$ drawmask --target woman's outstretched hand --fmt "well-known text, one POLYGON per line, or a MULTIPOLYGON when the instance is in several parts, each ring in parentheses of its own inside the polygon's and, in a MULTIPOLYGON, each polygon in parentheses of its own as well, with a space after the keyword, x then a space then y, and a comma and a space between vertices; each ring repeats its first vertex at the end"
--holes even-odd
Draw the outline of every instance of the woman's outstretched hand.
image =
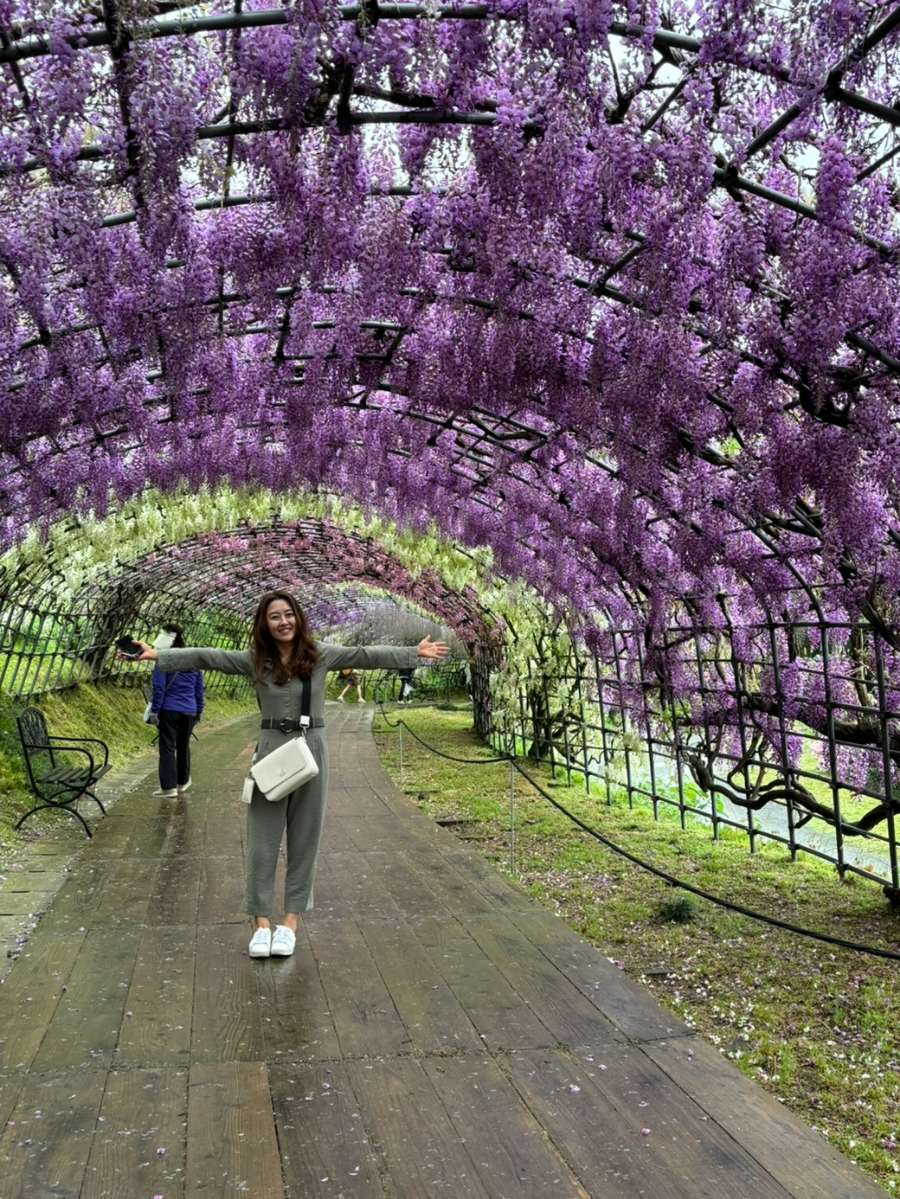
POLYGON ((417 653, 419 657, 438 660, 446 657, 449 652, 449 646, 445 643, 441 641, 433 641, 430 637, 426 636, 417 646, 417 653))
POLYGON ((147 643, 134 639, 136 644, 140 645, 142 651, 139 655, 133 656, 123 654, 117 650, 117 659, 123 661, 156 661, 158 656, 158 652, 154 647, 147 643))

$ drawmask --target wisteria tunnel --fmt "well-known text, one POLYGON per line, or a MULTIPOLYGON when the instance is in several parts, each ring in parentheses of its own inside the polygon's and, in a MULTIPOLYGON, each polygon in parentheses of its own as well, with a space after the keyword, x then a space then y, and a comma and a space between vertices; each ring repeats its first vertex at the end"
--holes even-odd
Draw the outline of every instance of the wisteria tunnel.
POLYGON ((111 645, 124 623, 144 628, 175 607, 197 638, 242 645, 255 597, 276 582, 295 588, 319 627, 352 629, 373 607, 425 614, 452 635, 471 672, 479 728, 496 743, 548 757, 564 771, 705 817, 825 858, 875 881, 900 902, 896 821, 900 810, 900 177, 900 6, 870 1, 530 0, 407 4, 302 0, 272 9, 249 0, 188 6, 162 0, 6 2, 0 10, 0 369, 2 373, 2 689, 19 697, 118 672, 111 645))

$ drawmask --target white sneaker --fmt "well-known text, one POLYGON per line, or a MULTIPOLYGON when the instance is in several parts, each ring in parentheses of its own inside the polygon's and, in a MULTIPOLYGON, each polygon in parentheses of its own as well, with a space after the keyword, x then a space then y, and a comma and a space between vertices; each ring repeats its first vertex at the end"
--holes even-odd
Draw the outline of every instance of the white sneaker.
POLYGON ((255 930, 249 944, 249 956, 252 958, 265 958, 270 956, 272 941, 272 933, 270 928, 266 927, 262 927, 255 930))
POLYGON ((177 793, 180 794, 184 793, 186 790, 192 786, 192 781, 190 777, 184 784, 178 785, 177 789, 177 793))
POLYGON ((178 793, 177 789, 158 789, 152 793, 152 797, 163 798, 172 798, 177 797, 178 793))
POLYGON ((271 939, 271 956, 291 956, 294 950, 296 941, 296 937, 293 931, 285 926, 278 925, 271 939))

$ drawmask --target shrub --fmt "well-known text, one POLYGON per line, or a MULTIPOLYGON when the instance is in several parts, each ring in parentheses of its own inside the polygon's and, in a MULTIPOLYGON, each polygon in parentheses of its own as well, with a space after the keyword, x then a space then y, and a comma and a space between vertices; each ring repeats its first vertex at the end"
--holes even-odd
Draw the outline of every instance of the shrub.
POLYGON ((686 923, 692 920, 697 913, 698 907, 696 899, 689 895, 677 895, 660 903, 657 912, 657 919, 662 922, 686 923))

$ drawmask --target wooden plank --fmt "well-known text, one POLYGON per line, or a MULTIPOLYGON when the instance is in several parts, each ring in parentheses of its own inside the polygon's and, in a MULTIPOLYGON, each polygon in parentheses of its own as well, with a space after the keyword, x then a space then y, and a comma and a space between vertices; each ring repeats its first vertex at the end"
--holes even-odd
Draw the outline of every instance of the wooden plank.
POLYGON ((420 1062, 410 1058, 349 1063, 349 1074, 360 1103, 360 1109, 383 1158, 388 1176, 389 1193, 399 1199, 421 1199, 422 1195, 441 1194, 477 1199, 506 1193, 492 1191, 484 1185, 470 1156, 465 1137, 460 1136, 420 1062))
POLYGON ((219 805, 212 809, 206 821, 205 836, 205 853, 212 856, 236 856, 241 854, 246 834, 246 806, 240 803, 237 797, 240 789, 240 780, 235 777, 233 791, 234 801, 227 806, 219 805))
POLYGON ((420 874, 443 904, 451 911, 464 911, 473 915, 479 914, 490 915, 497 911, 497 905, 479 889, 473 888, 468 880, 456 870, 453 864, 440 852, 436 854, 433 848, 404 850, 406 859, 420 874))
POLYGON ((234 745, 239 743, 248 735, 252 738, 237 754, 229 758, 226 763, 226 769, 231 773, 247 774, 257 745, 257 737, 251 729, 247 728, 236 734, 234 738, 229 739, 229 748, 233 751, 234 745))
POLYGON ((80 1194, 106 1080, 106 1072, 80 1072, 76 1077, 66 1073, 26 1079, 17 1103, 0 1133, 0 1156, 3 1199, 42 1199, 53 1196, 62 1199, 74 1199, 80 1194))
POLYGON ((115 811, 109 814, 95 827, 90 847, 92 857, 120 857, 131 836, 137 817, 125 813, 125 807, 117 804, 115 811))
MULTIPOLYGON (((133 821, 131 834, 123 850, 122 857, 126 860, 149 857, 158 858, 161 854, 167 839, 170 820, 170 814, 165 811, 151 815, 145 813, 133 821)), ((159 800, 160 805, 174 802, 159 800)))
POLYGON ((320 854, 356 852, 357 847, 344 828, 342 818, 334 813, 331 794, 329 796, 328 807, 320 847, 320 854))
POLYGON ((508 913, 512 921, 527 935, 529 940, 618 1028, 632 1041, 641 1041, 680 1037, 694 1038, 694 1031, 664 1008, 646 991, 617 968, 598 950, 583 940, 559 918, 547 912, 536 909, 529 912, 508 913))
POLYGON ((61 826, 51 833, 47 832, 38 841, 29 843, 27 851, 30 859, 35 864, 35 868, 64 868, 88 846, 80 826, 73 825, 61 826))
POLYGON ((41 919, 41 931, 52 933, 71 933, 89 924, 101 901, 118 863, 113 860, 105 860, 86 857, 78 865, 58 891, 54 901, 41 919))
POLYGON ((402 792, 392 784, 387 788, 379 788, 379 795, 389 810, 408 822, 424 839, 441 838, 444 834, 441 826, 436 825, 433 815, 419 807, 415 795, 402 792))
POLYGON ((427 846, 428 842, 406 822, 385 811, 383 814, 370 816, 360 815, 348 816, 343 819, 344 830, 357 849, 363 852, 380 851, 415 850, 427 846))
MULTIPOLYGON (((655 1119, 637 1104, 647 1101, 628 1095, 614 1101, 593 1085, 592 1079, 606 1058, 603 1049, 582 1059, 559 1050, 515 1053, 502 1063, 525 1102, 594 1199, 635 1199, 652 1194, 659 1199, 696 1199, 700 1196, 772 1196, 771 1181, 763 1177, 759 1188, 746 1175, 747 1160, 739 1162, 746 1170, 726 1170, 727 1158, 713 1159, 695 1150, 707 1130, 698 1128, 699 1136, 690 1138, 686 1149, 696 1160, 689 1177, 679 1176, 670 1153, 671 1138, 651 1128, 650 1136, 642 1135, 640 1127, 622 1117, 617 1102, 636 1113, 638 1121, 655 1119)), ((787 1199, 785 1192, 773 1192, 787 1199)))
POLYGON ((427 949, 438 970, 473 1023, 483 1043, 492 1050, 506 1050, 549 1046, 556 1043, 552 1034, 514 990, 468 932, 455 922, 449 925, 443 921, 422 920, 414 925, 415 934, 427 949))
POLYGON ((346 775, 330 853, 321 856, 314 911, 305 915, 293 958, 251 962, 246 953, 250 922, 238 911, 243 891, 244 810, 218 787, 237 744, 223 735, 215 750, 225 767, 208 768, 208 798, 193 788, 184 801, 169 802, 163 842, 148 781, 119 822, 132 842, 111 834, 106 847, 79 843, 76 866, 0 991, 0 1030, 16 1029, 0 1046, 0 1117, 30 1119, 7 1127, 0 1163, 0 1199, 132 1197, 251 1194, 282 1199, 281 1168, 288 1195, 398 1199, 440 1192, 474 1198, 520 1195, 690 1199, 706 1194, 745 1199, 868 1199, 882 1192, 776 1104, 757 1112, 757 1090, 591 947, 387 787, 364 801, 356 733, 347 731, 346 775), (25 1157, 33 1131, 45 1081, 54 1092, 62 1122, 38 1161, 25 1157), (112 1058, 116 1065, 93 1136, 73 1109, 87 1110, 112 1058), (194 1060, 188 1128, 183 1128, 187 1062, 194 1060), (623 1035, 655 1039, 644 1047, 609 1042, 623 1035), (149 928, 131 923, 144 901, 149 928), (277 1063, 268 1091, 263 1056, 277 1063), (8 1188, 4 1156, 17 1157, 8 1188), (161 1079, 158 1092, 143 1090, 152 1076, 161 1079), (192 1190, 184 1190, 185 1151, 192 1190))
POLYGON ((621 1035, 611 1021, 596 1009, 560 972, 557 968, 534 947, 527 937, 515 924, 499 913, 491 918, 460 919, 478 944, 536 1016, 560 1043, 572 1046, 593 1045, 621 1039, 621 1035))
POLYGON ((314 908, 304 914, 303 919, 310 925, 322 919, 352 919, 354 913, 350 902, 344 895, 341 889, 337 872, 331 867, 331 855, 320 855, 317 862, 313 896, 314 908))
POLYGON ((184 1193, 185 1114, 187 1107, 187 1070, 148 1069, 109 1073, 79 1199, 133 1199, 137 1196, 163 1195, 168 1199, 181 1199, 184 1193))
MULTIPOLYGON (((472 887, 477 888, 494 903, 494 907, 512 911, 523 911, 540 910, 539 906, 527 893, 507 879, 471 848, 461 846, 455 842, 451 844, 442 838, 439 843, 442 855, 472 887)), ((447 834, 447 838, 452 838, 452 834, 447 834)))
POLYGON ((400 917, 400 909, 384 885, 384 875, 388 870, 392 855, 353 853, 347 854, 329 854, 328 867, 336 881, 351 913, 359 917, 379 915, 400 917))
POLYGON ((83 931, 62 936, 35 935, 22 953, 0 990, 0 1070, 29 1069, 59 1003, 86 935, 83 931))
POLYGON ((91 927, 96 928, 135 928, 144 922, 149 902, 150 892, 157 868, 157 862, 152 859, 136 858, 117 862, 110 882, 104 890, 101 900, 91 919, 91 927))
POLYGON ((362 1057, 401 1053, 409 1046, 407 1033, 356 923, 348 920, 306 921, 307 930, 343 1055, 347 1057, 362 1057))
POLYGON ((152 882, 158 866, 158 862, 151 860, 146 860, 137 855, 123 857, 113 863, 108 885, 116 887, 133 886, 137 889, 142 889, 149 894, 148 882, 152 882))
POLYGON ((254 971, 258 963, 250 961, 247 951, 250 935, 247 919, 241 924, 219 924, 198 927, 195 975, 192 1060, 201 1062, 254 1061, 263 1056, 263 1041, 258 994, 254 971))
POLYGON ((56 892, 69 876, 67 867, 72 860, 72 855, 67 855, 63 858, 53 857, 37 858, 30 861, 26 868, 20 871, 14 871, 6 876, 10 883, 19 878, 24 884, 23 889, 52 890, 56 892))
POLYGON ((212 1064, 196 1064, 191 1068, 189 1089, 185 1181, 185 1193, 190 1197, 201 1193, 208 1199, 233 1199, 233 1195, 243 1193, 261 1199, 284 1199, 282 1173, 266 1065, 261 1062, 223 1062, 212 1064))
POLYGON ((199 864, 199 919, 201 923, 247 923, 247 916, 241 912, 244 890, 244 863, 241 857, 213 857, 205 857, 199 864))
POLYGON ((145 922, 151 926, 197 924, 200 881, 200 861, 195 858, 179 855, 162 859, 158 866, 150 894, 145 922))
POLYGON ((483 1046, 473 1023, 435 966, 432 959, 409 927, 402 922, 367 921, 360 923, 359 927, 398 1012, 407 1029, 410 1043, 415 1049, 426 1053, 456 1051, 482 1052, 483 1046))
POLYGON ((223 728, 210 736, 209 742, 204 745, 202 762, 198 762, 198 778, 209 780, 211 771, 215 771, 216 781, 225 773, 232 774, 242 772, 246 775, 259 737, 259 715, 258 709, 255 718, 245 723, 242 719, 223 728))
POLYGON ((165 844, 161 856, 170 857, 184 855, 202 858, 207 853, 206 828, 209 803, 198 796, 193 786, 178 803, 171 815, 165 844))
POLYGON ((89 1065, 93 1070, 108 1065, 123 1033, 125 1004, 132 977, 140 939, 139 929, 113 930, 90 930, 83 942, 81 951, 71 971, 32 1065, 34 1071, 54 1071, 89 1065))
POLYGON ((277 924, 281 914, 285 889, 286 867, 286 847, 282 842, 276 864, 272 920, 273 926, 277 924))
POLYGON ((26 1078, 22 1072, 10 1075, 0 1075, 0 1129, 7 1127, 12 1117, 26 1078))
POLYGON ((386 1195, 380 1183, 380 1164, 373 1149, 346 1067, 337 1063, 327 1065, 270 1067, 270 1078, 287 1194, 298 1199, 373 1199, 386 1195))
POLYGON ((253 967, 259 991, 267 1060, 283 1062, 311 1060, 322 1061, 334 1060, 340 1058, 340 1045, 306 931, 302 921, 297 932, 297 941, 294 953, 289 959, 274 958, 253 967))
POLYGON ((399 794, 393 781, 382 764, 369 728, 359 733, 356 738, 358 748, 357 753, 357 767, 367 785, 379 792, 395 792, 399 794))
POLYGON ((17 890, 7 885, 0 889, 0 916, 26 915, 40 915, 48 909, 55 895, 53 890, 24 889, 21 885, 21 880, 16 878, 17 890))
POLYGON ((343 784, 339 786, 329 788, 329 810, 342 819, 359 820, 370 822, 382 820, 387 817, 391 820, 396 819, 380 798, 367 788, 351 787, 343 784))
POLYGON ((57 890, 68 877, 67 868, 72 856, 31 858, 26 849, 26 862, 8 864, 3 868, 5 880, 0 886, 0 895, 6 890, 57 890))
POLYGON ((144 929, 138 950, 135 967, 126 999, 126 1015, 115 1058, 117 1066, 140 1067, 183 1067, 189 1065, 192 1030, 196 932, 194 928, 144 929))
POLYGON ((352 817, 357 814, 345 783, 344 768, 338 763, 331 761, 330 766, 327 809, 329 817, 336 818, 352 817))
POLYGON ((440 835, 440 828, 435 823, 433 817, 419 807, 414 797, 399 790, 391 783, 389 787, 378 787, 378 794, 388 811, 409 824, 411 830, 426 843, 435 835, 440 835))
POLYGON ((704 1192, 711 1195, 725 1194, 736 1199, 785 1199, 785 1190, 741 1145, 720 1123, 708 1118, 701 1108, 650 1059, 640 1046, 603 1046, 598 1049, 593 1062, 583 1061, 583 1070, 593 1088, 615 1107, 617 1129, 636 1140, 647 1139, 651 1152, 658 1154, 685 1195, 697 1194, 690 1189, 702 1184, 704 1192), (647 1135, 642 1134, 642 1128, 650 1129, 647 1135))
POLYGON ((423 1063, 425 1071, 448 1113, 458 1135, 462 1138, 479 1177, 490 1195, 512 1199, 516 1196, 541 1199, 556 1195, 570 1199, 592 1199, 547 1139, 544 1131, 523 1103, 518 1093, 493 1060, 484 1056, 446 1059, 428 1058, 423 1063))
MULTIPOLYGON (((156 764, 154 760, 152 774, 148 769, 130 777, 126 769, 122 773, 116 772, 115 781, 117 785, 121 776, 123 786, 121 793, 117 796, 114 811, 108 812, 107 821, 111 818, 117 823, 125 819, 135 819, 144 816, 147 811, 149 800, 147 784, 158 785, 156 777, 156 764)), ((102 793, 104 788, 98 788, 98 795, 106 807, 106 799, 102 793)))
MULTIPOLYGON (((390 812, 407 823, 416 834, 426 840, 441 832, 434 822, 433 817, 419 807, 416 801, 414 792, 407 793, 398 789, 392 780, 386 778, 383 782, 372 782, 367 777, 361 786, 373 787, 380 800, 390 812)), ((368 776, 369 771, 363 773, 368 776)))
POLYGON ((19 916, 0 917, 0 983, 6 977, 15 964, 23 943, 17 939, 24 935, 30 922, 19 916))
POLYGON ((11 876, 0 893, 0 927, 17 925, 21 927, 28 924, 34 924, 37 920, 22 919, 34 913, 36 917, 46 915, 59 891, 70 879, 69 873, 62 871, 22 871, 11 876))
POLYGON ((154 749, 117 768, 112 776, 106 775, 96 791, 105 805, 107 796, 116 798, 116 811, 136 812, 144 800, 144 792, 139 790, 140 786, 147 781, 156 780, 158 752, 154 749))
POLYGON ((795 1199, 876 1199, 884 1196, 883 1190, 857 1167, 744 1075, 706 1042, 698 1039, 688 1047, 680 1041, 643 1046, 646 1055, 714 1121, 725 1128, 763 1168, 778 1180, 795 1199))
POLYGON ((386 787, 373 787, 367 779, 364 772, 360 767, 358 760, 354 760, 352 766, 341 766, 339 778, 341 787, 350 804, 363 803, 372 805, 374 811, 376 805, 382 814, 389 810, 388 801, 391 792, 400 795, 393 783, 388 783, 386 787))
MULTIPOLYGON (((412 918, 429 917, 439 919, 451 919, 453 914, 447 903, 437 894, 433 885, 422 871, 406 853, 396 853, 391 856, 391 870, 382 873, 382 883, 388 890, 402 913, 412 918)), ((434 855, 435 862, 439 867, 440 859, 435 850, 434 855)), ((421 856, 416 860, 421 863, 421 856)))

